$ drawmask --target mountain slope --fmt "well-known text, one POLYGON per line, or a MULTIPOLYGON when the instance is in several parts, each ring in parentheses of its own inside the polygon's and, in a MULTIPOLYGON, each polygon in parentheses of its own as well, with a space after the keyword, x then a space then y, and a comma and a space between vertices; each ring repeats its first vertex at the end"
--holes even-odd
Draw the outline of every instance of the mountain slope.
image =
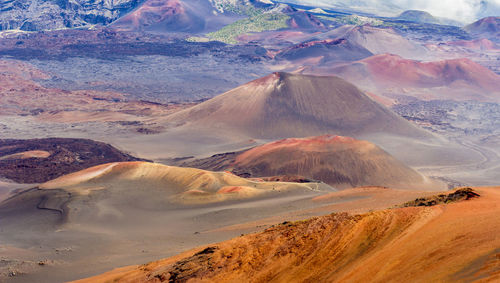
POLYGON ((374 55, 364 47, 352 43, 344 39, 326 39, 328 40, 312 41, 306 42, 295 45, 282 50, 274 57, 279 60, 299 61, 311 58, 321 58, 321 64, 336 62, 355 61, 374 55))
POLYGON ((416 10, 407 10, 400 14, 397 18, 403 20, 420 23, 425 23, 440 24, 440 21, 429 13, 424 11, 416 10))
POLYGON ((79 27, 88 27, 92 25, 108 25, 114 22, 113 26, 125 30, 176 32, 198 32, 208 28, 216 28, 235 20, 224 15, 245 14, 260 8, 271 7, 271 4, 255 0, 237 0, 233 1, 223 0, 90 0, 36 0, 32 1, 22 0, 14 0, 12 1, 0 1, 0 30, 9 30, 18 29, 26 31, 37 31, 79 27))
MULTIPOLYGON (((228 12, 221 8, 223 6, 222 1, 194 0, 147 0, 133 11, 114 22, 111 26, 123 30, 133 30, 159 32, 185 32, 196 33, 219 28, 225 25, 236 21, 235 13, 228 12)), ((236 1, 231 7, 236 11, 239 6, 248 7, 254 7, 249 3, 242 3, 245 1, 236 1)))
POLYGON ((15 0, 11 1, 0 1, 0 30, 18 29, 26 31, 30 31, 51 30, 56 29, 78 27, 96 24, 105 25, 110 23, 134 8, 145 0, 117 0, 113 1, 97 0, 76 0, 72 1, 66 0, 61 1, 53 0, 15 0))
MULTIPOLYGON (((38 207, 60 211, 65 221, 71 210, 73 217, 78 217, 79 213, 83 217, 88 217, 94 212, 78 212, 79 208, 112 202, 111 206, 123 208, 131 198, 141 198, 148 207, 154 207, 177 203, 207 203, 220 202, 233 199, 242 199, 265 195, 274 196, 291 192, 308 192, 316 190, 332 191, 328 185, 315 183, 307 184, 251 181, 229 173, 221 172, 213 172, 191 168, 183 168, 147 162, 119 162, 103 164, 56 178, 40 185, 35 188, 18 194, 3 202, 0 206, 0 211, 16 211, 20 202, 33 203, 39 203, 38 207)), ((99 214, 91 216, 99 219, 99 214)))
POLYGON ((172 127, 205 128, 225 129, 235 133, 243 133, 255 138, 266 138, 301 137, 329 133, 351 136, 352 135, 383 132, 414 137, 428 137, 427 133, 415 127, 389 110, 370 99, 353 85, 337 77, 327 77, 311 76, 283 73, 275 73, 266 77, 253 81, 193 107, 173 114, 166 118, 172 127))
POLYGON ((326 135, 317 137, 301 138, 290 138, 269 143, 241 152, 233 154, 220 154, 204 159, 184 163, 182 166, 193 167, 210 170, 228 170, 240 176, 257 177, 291 178, 291 176, 299 176, 303 179, 319 180, 333 186, 340 188, 363 186, 382 186, 406 189, 445 189, 444 184, 440 187, 438 182, 432 181, 406 166, 372 143, 345 137, 326 135))
POLYGON ((442 25, 463 26, 460 22, 453 20, 445 18, 438 18, 427 12, 419 10, 409 10, 402 12, 396 19, 412 22, 420 23, 437 24, 442 25))
POLYGON ((499 42, 500 32, 500 17, 486 17, 464 27, 464 30, 477 37, 481 37, 488 38, 495 41, 495 42, 499 42))
POLYGON ((353 43, 362 46, 374 54, 380 54, 387 53, 396 54, 405 58, 419 58, 425 56, 427 51, 424 47, 405 38, 399 34, 392 28, 379 28, 368 25, 354 27, 346 33, 343 37, 353 43))
POLYGON ((457 59, 429 62, 423 62, 405 59, 396 55, 386 54, 380 54, 355 62, 334 67, 314 68, 310 71, 339 76, 351 82, 355 82, 361 87, 366 87, 372 91, 386 92, 391 91, 402 94, 415 96, 421 99, 436 99, 473 100, 495 102, 500 101, 500 94, 498 87, 500 76, 488 69, 468 59, 457 59))
POLYGON ((120 268, 95 277, 78 281, 79 283, 90 282, 149 282, 175 280, 182 281, 193 280, 197 282, 289 282, 293 281, 328 282, 412 282, 451 282, 460 281, 497 282, 500 278, 498 262, 500 238, 496 236, 500 231, 500 225, 497 216, 500 211, 500 188, 479 188, 475 190, 480 196, 476 198, 465 190, 438 198, 457 199, 456 203, 433 205, 439 202, 432 202, 425 206, 397 208, 357 215, 338 213, 295 223, 285 222, 260 233, 243 236, 232 240, 200 248, 175 257, 149 263, 145 265, 120 268))

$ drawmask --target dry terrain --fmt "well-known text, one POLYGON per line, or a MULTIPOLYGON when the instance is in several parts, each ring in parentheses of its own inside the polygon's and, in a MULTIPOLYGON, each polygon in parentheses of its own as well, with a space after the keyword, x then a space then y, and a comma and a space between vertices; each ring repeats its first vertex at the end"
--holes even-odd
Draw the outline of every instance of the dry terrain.
POLYGON ((162 282, 166 281, 193 282, 277 282, 304 281, 355 282, 400 282, 404 281, 445 282, 467 281, 472 282, 495 282, 500 280, 500 239, 498 235, 500 227, 497 217, 499 212, 500 188, 476 188, 474 193, 464 193, 452 198, 459 201, 446 204, 435 203, 428 206, 422 206, 388 209, 357 215, 337 213, 300 222, 285 222, 259 233, 239 237, 232 240, 199 248, 168 259, 119 269, 80 282, 162 282))
POLYGON ((223 170, 230 171, 237 175, 247 177, 285 180, 290 179, 300 180, 304 182, 318 180, 338 188, 357 187, 366 185, 418 190, 431 189, 442 190, 446 188, 444 184, 428 178, 411 169, 372 143, 341 136, 324 135, 315 137, 299 138, 290 138, 269 143, 239 152, 219 154, 204 159, 171 161, 185 167, 192 167, 211 170, 223 170))
POLYGON ((230 239, 244 233, 255 232, 284 221, 299 220, 340 211, 366 212, 372 209, 383 209, 434 193, 411 190, 398 190, 376 187, 355 188, 337 192, 324 183, 302 183, 270 182, 244 179, 229 173, 175 167, 143 162, 126 162, 105 164, 60 177, 34 188, 11 191, 9 198, 0 203, 0 234, 3 265, 0 269, 0 278, 15 282, 35 281, 40 282, 58 282, 87 277, 120 266, 142 263, 174 255, 199 246, 230 239))

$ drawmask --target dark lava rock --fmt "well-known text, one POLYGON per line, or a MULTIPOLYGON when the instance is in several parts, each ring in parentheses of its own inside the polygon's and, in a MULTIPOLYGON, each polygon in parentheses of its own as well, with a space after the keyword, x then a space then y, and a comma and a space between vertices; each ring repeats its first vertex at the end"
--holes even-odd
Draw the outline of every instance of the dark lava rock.
POLYGON ((38 183, 45 182, 63 175, 78 171, 101 164, 112 162, 137 161, 148 161, 146 160, 137 158, 121 151, 108 144, 86 139, 58 138, 48 138, 44 139, 38 139, 18 140, 8 139, 0 140, 0 177, 9 179, 19 183, 38 183), (35 150, 49 152, 49 157, 21 157, 9 158, 11 155, 35 150))

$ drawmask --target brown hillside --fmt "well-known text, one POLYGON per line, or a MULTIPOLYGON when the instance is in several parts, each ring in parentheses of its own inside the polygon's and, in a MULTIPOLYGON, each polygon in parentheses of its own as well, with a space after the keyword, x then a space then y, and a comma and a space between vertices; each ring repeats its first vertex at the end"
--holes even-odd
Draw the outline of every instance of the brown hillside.
POLYGON ((188 109, 170 115, 167 119, 173 127, 183 126, 193 130, 211 128, 228 130, 233 133, 242 133, 257 138, 273 138, 302 137, 332 133, 349 136, 372 133, 388 133, 412 137, 429 137, 428 133, 419 129, 368 97, 353 85, 337 77, 326 77, 281 73, 275 73, 246 84, 188 109))

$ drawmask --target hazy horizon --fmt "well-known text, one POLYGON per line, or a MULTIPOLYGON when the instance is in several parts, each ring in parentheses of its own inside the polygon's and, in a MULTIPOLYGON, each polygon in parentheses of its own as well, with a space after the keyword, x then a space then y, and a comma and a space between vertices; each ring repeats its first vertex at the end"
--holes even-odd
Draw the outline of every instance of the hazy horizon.
POLYGON ((291 0, 286 2, 315 6, 332 7, 343 7, 355 10, 387 16, 393 16, 405 10, 420 10, 428 12, 437 17, 447 18, 458 21, 462 23, 470 23, 482 18, 490 16, 498 16, 500 13, 500 0, 444 0, 440 1, 424 0, 417 0, 413 1, 405 0, 390 0, 386 1, 376 0, 341 0, 337 1, 327 0, 291 0))

